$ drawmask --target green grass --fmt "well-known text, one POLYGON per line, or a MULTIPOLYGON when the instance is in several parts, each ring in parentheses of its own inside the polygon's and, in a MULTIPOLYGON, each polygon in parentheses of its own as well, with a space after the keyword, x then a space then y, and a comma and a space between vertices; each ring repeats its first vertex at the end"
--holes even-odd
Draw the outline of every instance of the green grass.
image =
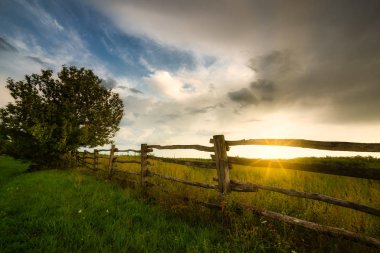
MULTIPOLYGON (((146 195, 141 195, 138 189, 128 188, 124 189, 115 183, 104 179, 105 173, 101 171, 94 176, 85 174, 89 170, 54 170, 25 173, 28 164, 0 155, 0 252, 293 252, 377 252, 375 249, 342 239, 334 238, 304 229, 291 226, 235 209, 233 204, 243 202, 329 225, 335 225, 379 238, 379 219, 359 212, 314 201, 294 198, 275 193, 266 192, 231 194, 227 199, 228 205, 224 214, 177 200, 171 194, 161 193, 159 186, 148 189, 146 195)), ((231 178, 246 181, 317 192, 352 200, 378 207, 380 194, 378 182, 344 177, 335 177, 297 171, 273 170, 266 168, 253 168, 245 166, 235 166, 231 172, 231 178)), ((157 162, 152 162, 151 169, 160 173, 201 182, 213 183, 216 171, 157 162)), ((164 181, 156 178, 147 179, 162 184, 162 188, 172 193, 210 202, 218 203, 218 197, 216 192, 164 181)), ((139 166, 131 164, 119 164, 118 167, 139 172, 139 166)), ((107 160, 101 158, 106 168, 107 160)))
POLYGON ((157 206, 151 206, 141 201, 136 193, 105 180, 97 180, 93 177, 85 175, 73 170, 67 171, 53 170, 30 173, 23 173, 28 165, 3 156, 0 159, 0 176, 1 180, 0 193, 0 252, 224 252, 260 251, 270 246, 257 243, 252 239, 250 245, 241 245, 238 240, 233 241, 229 240, 229 235, 213 224, 196 224, 196 222, 186 222, 161 209, 157 206))

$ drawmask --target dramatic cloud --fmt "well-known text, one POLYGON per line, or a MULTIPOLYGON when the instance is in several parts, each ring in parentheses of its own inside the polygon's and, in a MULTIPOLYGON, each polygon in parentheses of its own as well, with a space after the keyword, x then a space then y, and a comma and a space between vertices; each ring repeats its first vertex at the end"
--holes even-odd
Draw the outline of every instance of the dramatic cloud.
POLYGON ((272 101, 275 90, 275 86, 273 82, 269 80, 263 79, 258 79, 250 84, 250 88, 255 92, 259 93, 260 95, 260 99, 263 101, 272 101))
POLYGON ((296 0, 291 2, 279 0, 238 0, 234 1, 216 0, 156 0, 94 0, 46 2, 41 0, 29 1, 13 1, 5 0, 0 10, 2 31, 0 35, 0 81, 4 84, 7 76, 18 78, 47 67, 57 70, 64 64, 90 68, 103 79, 103 85, 119 93, 125 104, 126 112, 122 122, 122 128, 116 139, 117 144, 134 145, 143 142, 166 143, 207 141, 212 134, 227 134, 232 138, 245 138, 254 135, 265 137, 298 137, 318 139, 325 138, 366 141, 380 140, 377 128, 380 123, 380 84, 380 26, 380 1, 334 0, 296 0), (367 133, 359 133, 358 127, 367 133))
MULTIPOLYGON (((212 54, 218 58, 233 57, 246 61, 257 75, 251 82, 258 82, 258 79, 271 81, 271 87, 249 87, 249 83, 242 83, 228 94, 229 98, 241 104, 255 104, 259 101, 272 101, 272 108, 298 103, 304 111, 308 109, 304 104, 319 106, 321 102, 330 104, 330 108, 324 114, 330 114, 329 120, 338 122, 341 108, 347 111, 347 120, 351 117, 352 122, 361 121, 365 119, 380 120, 380 117, 365 106, 367 102, 361 96, 372 99, 371 94, 379 94, 378 75, 380 51, 380 19, 378 13, 380 6, 379 1, 297 1, 290 4, 283 1, 217 1, 125 1, 113 0, 104 4, 99 1, 90 1, 110 16, 119 27, 126 32, 151 38, 163 44, 192 50, 196 54, 212 54), (243 89, 244 84, 249 91, 243 89), (276 91, 268 91, 274 87, 276 91)), ((161 91, 172 97, 182 96, 181 88, 184 84, 175 80, 171 80, 168 73, 166 82, 167 86, 157 84, 166 77, 157 74, 152 82, 161 91)), ((380 108, 380 100, 377 99, 373 106, 380 108)))
POLYGON ((301 69, 298 62, 301 59, 296 59, 294 53, 289 50, 283 51, 274 51, 267 54, 258 56, 250 60, 250 67, 261 76, 268 78, 273 77, 277 77, 297 72, 301 69))
POLYGON ((237 102, 243 106, 249 105, 252 104, 257 104, 258 102, 257 98, 254 95, 250 90, 246 88, 243 88, 237 91, 231 92, 228 93, 228 97, 233 101, 237 102))

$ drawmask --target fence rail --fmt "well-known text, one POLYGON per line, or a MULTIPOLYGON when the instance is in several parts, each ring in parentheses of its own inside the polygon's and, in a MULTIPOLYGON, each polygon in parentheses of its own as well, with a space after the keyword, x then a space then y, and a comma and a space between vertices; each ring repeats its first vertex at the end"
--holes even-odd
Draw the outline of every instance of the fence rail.
POLYGON ((161 174, 148 170, 147 171, 147 176, 151 175, 159 177, 167 180, 184 184, 193 186, 202 187, 200 188, 216 189, 217 187, 217 185, 205 184, 206 183, 194 182, 190 181, 176 178, 169 176, 161 174))
MULTIPOLYGON (((251 183, 242 182, 231 180, 231 187, 233 191, 246 192, 256 192, 260 189, 280 193, 285 195, 316 200, 331 204, 349 208, 353 209, 370 214, 375 215, 380 217, 380 209, 375 208, 349 201, 342 200, 321 194, 304 192, 298 191, 291 189, 286 189, 278 187, 271 186, 251 183)), ((215 177, 213 181, 218 181, 215 177)))
MULTIPOLYGON (((367 152, 380 152, 380 143, 366 143, 344 142, 339 142, 319 141, 299 139, 247 139, 249 140, 242 139, 244 140, 226 141, 227 146, 248 145, 259 145, 282 146, 295 147, 315 149, 323 150, 338 151, 344 151, 367 152)), ((213 143, 213 139, 210 139, 210 143, 213 143)))
POLYGON ((164 146, 158 145, 148 145, 148 148, 155 149, 192 149, 200 151, 209 152, 214 152, 214 148, 212 147, 205 146, 199 145, 168 145, 164 146))
POLYGON ((140 164, 141 162, 137 160, 123 160, 115 159, 115 163, 131 163, 140 164))
MULTIPOLYGON (((306 163, 282 160, 278 160, 278 163, 273 163, 269 160, 263 159, 254 159, 235 157, 228 157, 228 162, 231 164, 244 165, 258 167, 269 167, 277 169, 286 169, 303 171, 334 175, 370 179, 380 180, 380 169, 372 168, 361 168, 356 165, 337 164, 329 163, 331 164, 310 163, 306 163)), ((213 155, 211 159, 216 159, 213 155)))
POLYGON ((117 149, 116 152, 130 152, 141 153, 141 151, 140 150, 130 149, 121 150, 117 149))
POLYGON ((190 166, 203 168, 210 169, 216 169, 216 167, 215 163, 197 161, 193 161, 181 159, 182 160, 178 159, 167 158, 151 156, 150 155, 149 159, 163 162, 176 164, 190 166))
MULTIPOLYGON (((109 179, 116 172, 140 177, 140 185, 142 190, 149 186, 160 186, 154 183, 147 181, 148 177, 157 177, 169 181, 202 188, 217 190, 220 194, 220 199, 223 203, 223 198, 232 191, 239 192, 256 192, 260 190, 275 192, 289 196, 314 200, 355 210, 380 217, 380 209, 358 203, 316 193, 305 192, 248 182, 240 182, 229 178, 229 171, 235 164, 256 167, 265 167, 278 168, 320 173, 341 176, 380 180, 380 168, 361 168, 354 165, 345 165, 330 163, 305 163, 280 159, 278 164, 272 163, 265 159, 253 159, 227 156, 228 147, 239 145, 264 145, 285 146, 329 150, 368 152, 380 152, 380 143, 331 142, 296 139, 257 139, 230 141, 224 139, 224 135, 215 135, 210 141, 214 147, 199 145, 153 145, 141 144, 140 150, 132 149, 118 150, 113 144, 110 149, 94 150, 93 156, 89 156, 90 153, 85 151, 81 155, 77 153, 77 159, 82 165, 94 170, 98 169, 99 151, 110 151, 107 168, 109 179), (217 185, 195 182, 158 173, 147 167, 152 164, 148 160, 216 170, 217 177, 212 180, 217 181, 217 185), (178 159, 158 157, 149 155, 155 149, 192 149, 211 153, 212 162, 198 161, 186 159, 178 159), (134 172, 115 168, 113 165, 118 163, 129 164, 140 164, 140 172, 134 172), (134 152, 140 154, 140 160, 126 160, 114 155, 117 152, 134 152), (90 158, 91 162, 85 161, 90 158)), ((260 215, 294 225, 303 227, 334 236, 338 236, 380 248, 380 240, 361 234, 352 232, 344 229, 327 226, 307 221, 256 207, 241 205, 242 207, 260 215)), ((216 209, 223 209, 223 204, 218 205, 194 200, 204 206, 216 209)))

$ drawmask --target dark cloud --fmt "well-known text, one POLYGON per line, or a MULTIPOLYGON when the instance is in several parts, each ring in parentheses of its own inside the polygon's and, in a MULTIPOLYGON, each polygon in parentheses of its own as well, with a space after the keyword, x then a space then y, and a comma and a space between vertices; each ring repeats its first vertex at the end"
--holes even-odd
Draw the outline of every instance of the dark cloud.
POLYGON ((267 93, 273 93, 274 91, 274 83, 272 81, 264 79, 258 79, 250 84, 251 89, 258 90, 267 93))
MULTIPOLYGON (((324 108, 324 112, 317 118, 325 122, 345 123, 349 122, 354 123, 380 121, 380 114, 376 113, 374 108, 380 108, 380 71, 380 32, 380 20, 372 15, 373 23, 369 24, 368 16, 354 22, 346 20, 346 26, 352 23, 353 27, 343 26, 343 17, 339 14, 336 21, 323 21, 329 29, 317 29, 318 33, 323 33, 324 40, 314 44, 305 50, 295 48, 282 51, 278 50, 270 52, 261 56, 256 56, 250 60, 250 67, 255 70, 260 79, 252 83, 250 87, 262 101, 274 101, 278 107, 291 104, 308 105, 302 106, 302 110, 324 108), (266 83, 260 80, 271 80, 266 83), (328 102, 328 107, 323 105, 328 102), (349 37, 349 31, 353 33, 349 37)), ((370 17, 371 10, 365 10, 370 17)), ((363 8, 357 12, 364 12, 363 8)))
POLYGON ((135 88, 130 88, 123 86, 118 86, 115 88, 123 89, 121 90, 126 90, 126 89, 135 94, 144 94, 143 92, 135 88))
POLYGON ((379 98, 380 94, 380 85, 378 85, 376 89, 375 87, 368 89, 364 85, 362 89, 356 89, 336 96, 336 98, 330 102, 328 106, 330 108, 326 112, 320 116, 324 120, 333 121, 343 123, 358 123, 369 122, 371 123, 380 122, 379 110, 380 106, 379 98))
POLYGON ((143 92, 135 88, 129 88, 127 89, 133 93, 138 94, 145 94, 143 92))
POLYGON ((25 57, 33 61, 34 62, 44 66, 48 66, 48 63, 42 60, 41 58, 32 56, 27 56, 25 57))
POLYGON ((256 105, 262 102, 269 102, 274 100, 275 87, 273 82, 269 80, 265 79, 259 79, 250 83, 249 88, 243 88, 239 90, 230 92, 226 95, 230 98, 229 99, 240 104, 242 106, 252 105, 256 105))
MULTIPOLYGON (((233 55, 237 52, 251 52, 252 58, 246 60, 256 73, 256 78, 270 81, 274 85, 250 84, 239 84, 245 89, 229 91, 227 98, 242 105, 258 104, 263 101, 272 101, 259 109, 286 110, 291 107, 303 114, 325 108, 324 114, 330 117, 323 122, 338 121, 344 115, 353 122, 369 120, 380 120, 380 113, 372 113, 372 108, 380 108, 379 90, 380 74, 380 1, 374 0, 361 1, 355 0, 295 0, 290 2, 278 0, 254 1, 204 1, 200 0, 188 1, 160 0, 156 1, 142 0, 131 0, 127 1, 113 0, 107 1, 93 0, 98 9, 107 13, 125 32, 147 37, 166 45, 189 49, 200 54, 208 53, 223 57, 233 55), (329 107, 320 106, 327 102, 329 107), (135 29, 135 24, 139 24, 139 29, 135 29)), ((209 92, 214 92, 214 87, 210 86, 209 92)), ((220 87, 215 83, 216 89, 220 87)))
POLYGON ((242 106, 253 105, 258 104, 258 100, 252 92, 247 88, 243 88, 237 91, 228 92, 228 97, 233 101, 238 103, 242 106))
POLYGON ((212 105, 199 108, 195 107, 189 107, 185 109, 188 113, 189 114, 193 115, 206 113, 215 109, 219 107, 219 108, 223 108, 224 106, 224 104, 220 103, 218 104, 212 105))
POLYGON ((112 79, 113 78, 109 78, 105 80, 102 80, 101 84, 106 88, 108 89, 112 89, 116 87, 117 85, 117 84, 116 80, 112 79))
POLYGON ((5 39, 1 37, 0 38, 0 51, 3 50, 1 51, 17 52, 18 50, 5 39))
POLYGON ((250 88, 254 91, 255 91, 255 94, 259 94, 261 102, 262 101, 273 101, 274 98, 275 86, 273 82, 269 80, 263 79, 258 79, 250 84, 250 88))
POLYGON ((293 55, 292 51, 288 50, 280 51, 276 50, 264 55, 256 57, 251 59, 249 66, 256 72, 260 75, 267 77, 287 74, 291 72, 295 71, 300 68, 300 67, 296 60, 294 55, 293 55))

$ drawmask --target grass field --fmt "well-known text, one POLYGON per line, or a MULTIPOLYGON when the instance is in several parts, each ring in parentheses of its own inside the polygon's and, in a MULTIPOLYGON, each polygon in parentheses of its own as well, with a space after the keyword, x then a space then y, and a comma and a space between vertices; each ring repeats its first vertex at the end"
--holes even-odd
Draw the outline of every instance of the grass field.
POLYGON ((201 224, 185 222, 156 206, 152 206, 145 203, 131 190, 123 189, 119 186, 108 181, 97 179, 74 170, 65 171, 53 170, 30 173, 24 173, 27 165, 8 157, 0 157, 0 252, 222 252, 252 250, 259 250, 269 247, 252 240, 249 249, 244 245, 228 240, 229 234, 223 233, 222 229, 214 224, 201 224))
MULTIPOLYGON (((368 205, 380 209, 380 181, 370 180, 290 170, 266 168, 257 168, 234 165, 229 178, 241 181, 250 182, 296 190, 317 193, 368 205)), ((277 193, 260 190, 256 193, 232 193, 226 199, 229 207, 233 210, 235 203, 242 203, 265 208, 269 210, 326 225, 333 226, 368 235, 380 239, 380 218, 350 209, 312 200, 296 198, 277 193)), ((300 241, 307 240, 306 245, 316 248, 327 250, 338 249, 343 252, 345 248, 349 252, 353 251, 362 252, 361 248, 355 248, 356 244, 329 238, 322 239, 310 232, 305 232, 311 235, 304 236, 305 231, 284 226, 280 229, 275 222, 276 232, 282 235, 274 239, 278 244, 293 247, 300 249, 300 241)), ((216 176, 217 171, 152 161, 150 169, 159 173, 198 182, 214 184, 212 178, 216 176)), ((179 195, 193 197, 200 200, 217 203, 217 192, 174 183, 155 178, 149 178, 148 181, 161 184, 165 190, 179 195)), ((379 168, 379 159, 354 157, 356 158, 308 158, 298 159, 306 162, 310 162, 354 164, 360 168, 364 167, 379 168)), ((157 187, 153 187, 148 191, 162 205, 174 209, 178 212, 187 212, 187 206, 175 202, 170 195, 161 193, 157 187)), ((139 165, 116 164, 118 168, 133 171, 139 171, 139 165)), ((233 224, 237 230, 252 229, 248 224, 233 224)), ((248 223, 257 224, 257 217, 248 216, 242 219, 248 223)), ((120 157, 120 159, 138 159, 138 157, 120 157)), ((262 235, 259 227, 257 235, 252 236, 262 235)), ((232 214, 234 222, 238 219, 232 214)), ((263 225, 267 222, 262 219, 263 225)))
MULTIPOLYGON (((119 185, 104 179, 102 172, 95 176, 87 175, 89 170, 54 170, 24 173, 28 164, 2 156, 0 162, 0 252, 377 252, 375 249, 337 238, 332 238, 307 230, 290 226, 251 214, 234 210, 232 203, 242 201, 263 206, 269 209, 324 223, 344 224, 349 221, 349 229, 366 233, 379 238, 379 220, 356 212, 348 213, 342 208, 325 206, 321 203, 311 204, 304 200, 299 200, 266 192, 232 195, 227 200, 230 206, 224 214, 184 202, 178 201, 169 194, 163 193, 156 187, 150 188, 147 195, 141 195, 137 189, 129 188, 124 189, 119 185), (361 221, 362 227, 356 227, 361 221), (333 220, 339 217, 338 221, 333 220)), ((345 178, 341 181, 312 177, 308 178, 299 172, 275 173, 267 169, 254 171, 246 167, 236 167, 231 172, 231 177, 246 181, 254 180, 274 185, 288 186, 303 190, 307 185, 311 190, 318 189, 328 193, 345 195, 343 185, 349 184, 346 190, 354 193, 348 197, 356 198, 373 206, 379 205, 378 200, 379 189, 375 182, 370 182, 345 178), (315 181, 308 184, 301 185, 300 180, 315 181)), ((212 183, 215 171, 168 164, 154 163, 151 169, 174 176, 199 181, 212 183)), ((217 203, 217 195, 215 191, 198 189, 173 183, 168 183, 158 179, 148 179, 162 184, 168 192, 217 203)), ((129 165, 127 169, 138 171, 139 165, 129 165)))

